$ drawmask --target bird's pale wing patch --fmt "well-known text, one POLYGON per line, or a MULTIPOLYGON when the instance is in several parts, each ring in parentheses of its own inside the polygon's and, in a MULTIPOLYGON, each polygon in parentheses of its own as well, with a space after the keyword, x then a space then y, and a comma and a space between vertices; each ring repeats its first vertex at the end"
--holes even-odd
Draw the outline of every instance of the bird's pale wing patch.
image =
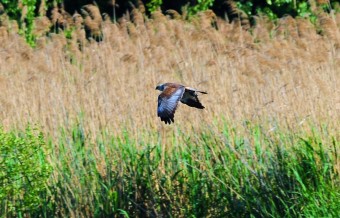
POLYGON ((158 109, 157 111, 158 115, 161 119, 163 121, 167 124, 169 124, 174 121, 174 114, 178 104, 178 101, 182 98, 184 91, 184 87, 180 87, 178 88, 170 88, 166 89, 159 95, 158 100, 158 109))

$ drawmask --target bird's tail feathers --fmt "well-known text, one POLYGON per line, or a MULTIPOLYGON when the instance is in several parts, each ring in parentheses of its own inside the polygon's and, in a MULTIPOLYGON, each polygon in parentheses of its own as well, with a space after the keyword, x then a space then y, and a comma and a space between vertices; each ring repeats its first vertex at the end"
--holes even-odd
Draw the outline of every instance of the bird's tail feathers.
POLYGON ((189 91, 191 93, 197 93, 198 92, 204 94, 208 94, 208 93, 204 91, 200 91, 190 87, 185 87, 186 91, 189 91))
POLYGON ((203 94, 209 94, 207 92, 203 91, 197 91, 199 90, 195 91, 203 94))

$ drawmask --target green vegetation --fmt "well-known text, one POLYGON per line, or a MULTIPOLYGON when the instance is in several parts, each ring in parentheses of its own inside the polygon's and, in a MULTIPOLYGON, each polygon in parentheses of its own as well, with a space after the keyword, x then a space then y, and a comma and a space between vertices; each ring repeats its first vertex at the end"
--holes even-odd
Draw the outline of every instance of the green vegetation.
POLYGON ((250 17, 258 15, 266 16, 272 20, 275 20, 282 17, 289 15, 293 17, 298 17, 309 18, 313 23, 317 19, 317 15, 320 11, 315 10, 316 6, 325 11, 329 11, 333 9, 339 10, 336 7, 336 1, 331 1, 328 3, 318 4, 314 1, 296 0, 270 0, 262 1, 261 3, 248 1, 244 0, 236 1, 237 7, 246 13, 250 17), (313 3, 314 5, 314 10, 313 7, 313 3))
POLYGON ((46 158, 47 152, 43 136, 39 132, 28 127, 25 132, 17 134, 13 132, 6 133, 2 128, 0 131, 0 209, 0 214, 4 215, 21 216, 24 214, 30 214, 39 209, 39 207, 47 202, 46 196, 47 180, 49 179, 51 171, 51 167, 46 158))
MULTIPOLYGON (((159 216, 174 217, 289 217, 338 217, 340 209, 340 179, 338 166, 339 160, 339 141, 331 135, 327 135, 327 129, 295 132, 288 132, 278 128, 271 132, 266 130, 263 126, 246 124, 242 127, 235 127, 225 124, 215 131, 208 128, 204 130, 194 130, 189 133, 176 129, 170 134, 142 131, 136 136, 132 136, 127 130, 116 136, 110 131, 103 131, 94 138, 85 133, 81 124, 67 130, 63 129, 58 140, 50 140, 48 144, 51 148, 50 158, 53 165, 53 176, 49 179, 49 195, 33 202, 41 204, 38 210, 26 211, 25 215, 38 215, 79 216, 104 217, 124 215, 126 217, 159 216)), ((34 159, 45 166, 45 170, 40 166, 30 166, 27 170, 46 173, 33 178, 40 178, 35 187, 39 187, 46 177, 48 169, 40 150, 34 154, 34 159)), ((41 138, 35 139, 29 130, 26 134, 29 139, 26 144, 20 141, 20 145, 25 146, 25 154, 33 151, 32 147, 38 142, 42 145, 41 138)), ((1 205, 12 200, 12 196, 8 195, 1 200, 1 205)), ((11 156, 11 164, 18 167, 17 156, 11 156)), ((39 189, 29 193, 36 196, 39 189)), ((16 213, 21 212, 19 208, 13 207, 16 213)), ((26 191, 27 186, 19 186, 26 191)), ((10 141, 15 139, 10 138, 2 141, 10 141)), ((11 146, 18 143, 10 142, 11 146)))
MULTIPOLYGON (((151 19, 146 19, 141 11, 134 10, 130 20, 112 23, 98 19, 98 26, 93 27, 94 22, 87 22, 88 26, 101 33, 103 28, 105 35, 100 44, 88 39, 81 18, 76 26, 66 12, 56 8, 66 23, 61 35, 47 33, 56 28, 45 16, 46 25, 35 49, 27 49, 26 43, 5 22, 9 14, 1 14, 0 40, 3 46, 0 61, 0 101, 2 126, 0 133, 0 217, 340 217, 340 187, 339 118, 337 96, 339 62, 333 51, 337 51, 339 16, 322 12, 317 15, 318 21, 314 26, 307 18, 285 18, 276 22, 259 15, 254 27, 248 30, 218 19, 210 12, 188 21, 173 13, 175 19, 168 19, 158 13, 151 19), (199 87, 210 94, 201 97, 206 109, 202 111, 181 107, 176 113, 176 122, 170 126, 162 124, 156 115, 158 91, 154 90, 155 84, 171 80, 199 87), (27 122, 40 124, 44 129, 28 128, 22 132, 27 122), (72 125, 77 116, 81 118, 76 124, 72 125), (210 27, 215 20, 218 28, 210 27), (13 132, 6 130, 17 127, 13 132)), ((164 1, 151 1, 156 5, 164 1)))
POLYGON ((194 15, 198 13, 198 12, 205 11, 212 7, 214 2, 214 0, 197 0, 197 4, 193 5, 189 7, 188 7, 187 11, 188 9, 188 15, 189 17, 194 15))
MULTIPOLYGON (((45 15, 44 14, 40 14, 38 9, 43 5, 43 1, 37 0, 24 0, 20 1, 16 0, 4 0, 0 3, 4 5, 3 6, 7 14, 11 19, 16 20, 19 26, 19 33, 25 37, 26 41, 31 47, 35 47, 36 43, 36 35, 34 35, 34 29, 36 28, 34 25, 34 21, 37 17, 45 15)), ((53 1, 46 1, 46 4, 44 6, 44 10, 52 8, 55 3, 61 2, 61 0, 55 0, 53 1)))
MULTIPOLYGON (((236 7, 243 11, 252 19, 252 16, 261 15, 267 16, 271 19, 276 19, 287 15, 303 17, 309 17, 314 23, 317 18, 316 12, 313 9, 312 5, 317 3, 313 1, 308 2, 304 0, 276 0, 256 1, 238 0, 236 1, 229 1, 236 4, 236 7)), ((36 37, 33 32, 35 28, 34 23, 35 18, 46 15, 38 13, 42 6, 44 11, 50 10, 58 3, 64 2, 62 0, 48 1, 45 2, 37 0, 27 0, 19 1, 3 0, 2 3, 6 12, 10 18, 17 21, 20 28, 19 33, 24 36, 28 44, 34 47, 36 42, 36 37)), ((221 8, 217 10, 224 10, 224 14, 228 12, 227 4, 221 5, 216 5, 220 2, 213 0, 200 0, 196 1, 178 1, 178 6, 182 6, 181 9, 185 10, 189 18, 202 11, 205 11, 214 7, 221 8)), ((149 1, 143 1, 147 9, 147 11, 151 13, 163 6, 163 0, 151 0, 149 1)), ((325 11, 329 11, 334 8, 336 8, 337 1, 333 0, 328 3, 324 3, 317 6, 325 11)), ((79 9, 84 5, 78 5, 82 2, 74 3, 74 7, 79 9)), ((165 11, 173 8, 161 8, 165 11)))
MULTIPOLYGON (((250 16, 261 14, 269 17, 270 18, 275 19, 287 15, 304 17, 309 16, 313 13, 311 6, 311 4, 306 1, 302 0, 266 0, 261 3, 242 0, 238 0, 240 1, 236 1, 239 8, 244 11, 250 16)), ((325 9, 331 5, 322 5, 325 9)))
POLYGON ((3 0, 2 4, 4 4, 5 10, 11 18, 17 21, 20 28, 20 32, 19 33, 24 36, 28 44, 32 46, 33 48, 35 45, 35 35, 33 34, 34 26, 34 20, 37 15, 35 12, 36 8, 38 5, 38 1, 36 0, 23 0, 20 5, 18 0, 14 0, 16 1, 8 0, 3 0))
POLYGON ((156 11, 156 10, 160 8, 163 3, 163 1, 161 0, 152 0, 150 1, 146 4, 147 9, 151 12, 151 13, 156 11))

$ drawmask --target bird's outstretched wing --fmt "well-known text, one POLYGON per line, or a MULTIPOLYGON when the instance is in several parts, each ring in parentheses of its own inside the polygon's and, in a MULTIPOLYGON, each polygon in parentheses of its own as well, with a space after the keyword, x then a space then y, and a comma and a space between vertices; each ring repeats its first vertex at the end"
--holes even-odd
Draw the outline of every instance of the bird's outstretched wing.
POLYGON ((163 90, 163 92, 159 95, 158 100, 158 108, 157 113, 159 118, 160 116, 161 120, 162 121, 163 121, 167 124, 171 124, 171 122, 174 122, 174 114, 178 104, 178 102, 182 97, 185 90, 186 89, 182 86, 174 87, 169 87, 163 90))
POLYGON ((207 92, 200 91, 193 89, 189 87, 187 87, 186 86, 185 91, 181 100, 181 102, 191 107, 194 107, 199 109, 203 109, 205 108, 200 102, 197 95, 197 92, 199 92, 203 94, 207 94, 207 92))

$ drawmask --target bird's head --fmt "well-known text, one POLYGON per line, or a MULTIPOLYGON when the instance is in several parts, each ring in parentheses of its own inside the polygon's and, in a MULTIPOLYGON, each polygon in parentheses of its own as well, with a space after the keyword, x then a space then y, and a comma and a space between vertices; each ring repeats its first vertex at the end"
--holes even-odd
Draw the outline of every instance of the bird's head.
POLYGON ((165 84, 160 84, 156 86, 156 90, 163 91, 165 88, 165 84))

